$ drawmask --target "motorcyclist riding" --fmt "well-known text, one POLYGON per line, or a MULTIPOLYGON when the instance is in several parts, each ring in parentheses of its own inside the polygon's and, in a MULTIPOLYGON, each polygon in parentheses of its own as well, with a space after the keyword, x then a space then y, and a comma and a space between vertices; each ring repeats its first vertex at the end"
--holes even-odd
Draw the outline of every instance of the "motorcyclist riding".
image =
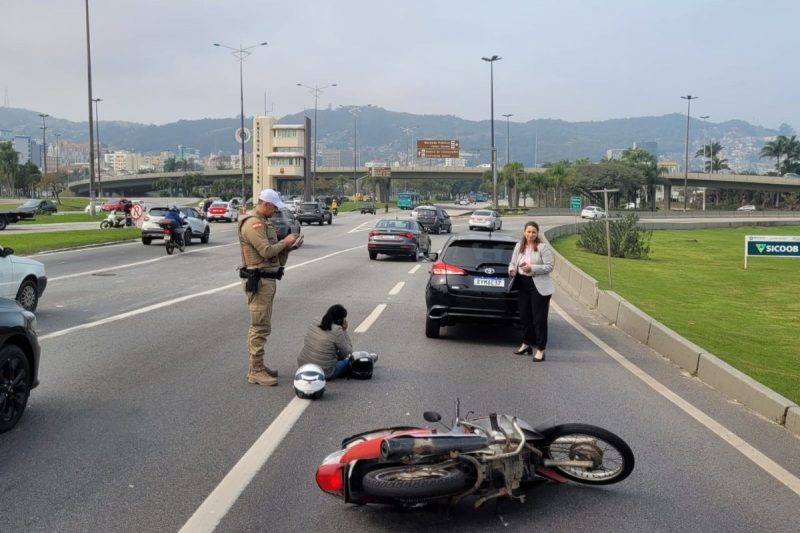
POLYGON ((176 235, 179 246, 182 252, 185 245, 183 237, 184 233, 183 230, 183 226, 188 225, 185 215, 178 209, 177 205, 172 204, 163 219, 170 222, 170 227, 174 235, 176 235))

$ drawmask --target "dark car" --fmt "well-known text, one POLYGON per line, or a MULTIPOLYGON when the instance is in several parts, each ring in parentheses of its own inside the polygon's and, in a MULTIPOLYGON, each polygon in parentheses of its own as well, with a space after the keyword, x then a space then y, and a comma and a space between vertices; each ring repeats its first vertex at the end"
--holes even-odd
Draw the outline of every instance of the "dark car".
POLYGON ((362 205, 360 209, 360 213, 363 214, 367 213, 374 214, 376 213, 375 207, 373 203, 367 203, 362 205))
POLYGON ((27 200, 17 208, 19 211, 30 212, 37 214, 52 214, 57 212, 57 207, 55 203, 49 200, 37 199, 30 199, 27 200))
POLYGON ((449 216, 443 208, 436 206, 418 206, 417 211, 416 220, 422 225, 431 233, 438 234, 442 232, 452 233, 452 224, 449 216))
POLYGON ((519 320, 519 316, 516 291, 506 292, 506 287, 510 281, 508 267, 517 239, 509 236, 467 234, 450 237, 440 253, 434 256, 429 280, 426 289, 426 337, 438 339, 441 327, 464 322, 487 322, 511 324, 519 320))
POLYGON ((331 225, 333 216, 329 208, 320 202, 302 202, 297 207, 295 213, 296 218, 301 224, 303 223, 310 224, 315 222, 322 226, 326 222, 331 225))
POLYGON ((0 297, 0 433, 11 430, 23 415, 31 390, 38 385, 38 375, 40 351, 36 329, 36 320, 33 314, 25 310, 13 300, 0 297))
POLYGON ((275 228, 277 233, 277 238, 281 240, 286 237, 289 233, 300 234, 300 224, 297 220, 292 212, 286 207, 275 212, 271 217, 271 221, 275 228))
POLYGON ((381 219, 368 234, 368 252, 370 260, 375 260, 378 254, 407 256, 412 260, 416 261, 419 253, 429 254, 431 246, 430 238, 425 228, 413 220, 401 219, 381 219))

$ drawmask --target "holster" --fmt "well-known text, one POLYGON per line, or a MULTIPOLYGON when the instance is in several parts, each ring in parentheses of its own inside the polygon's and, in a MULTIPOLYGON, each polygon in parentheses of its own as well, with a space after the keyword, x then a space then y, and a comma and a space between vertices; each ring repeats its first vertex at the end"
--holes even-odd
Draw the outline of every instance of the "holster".
POLYGON ((247 280, 245 284, 245 291, 247 292, 254 293, 258 291, 259 285, 260 278, 281 280, 284 273, 284 267, 279 267, 278 272, 268 272, 257 270, 250 270, 242 266, 239 270, 239 275, 241 279, 247 280))

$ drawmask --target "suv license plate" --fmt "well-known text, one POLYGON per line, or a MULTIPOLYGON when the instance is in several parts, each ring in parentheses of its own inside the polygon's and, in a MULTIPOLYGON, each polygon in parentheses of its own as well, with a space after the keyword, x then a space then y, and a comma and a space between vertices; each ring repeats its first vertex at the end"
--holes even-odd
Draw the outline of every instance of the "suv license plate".
POLYGON ((500 287, 504 287, 505 283, 503 278, 494 278, 478 277, 474 277, 474 286, 500 287))

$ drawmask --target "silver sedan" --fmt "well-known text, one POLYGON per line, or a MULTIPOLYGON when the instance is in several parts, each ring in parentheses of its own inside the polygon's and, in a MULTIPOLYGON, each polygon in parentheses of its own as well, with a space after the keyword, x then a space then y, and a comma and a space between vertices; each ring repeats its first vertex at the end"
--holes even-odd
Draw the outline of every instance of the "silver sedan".
POLYGON ((469 220, 468 226, 470 231, 477 229, 485 229, 491 231, 499 231, 502 227, 502 220, 500 214, 495 211, 489 210, 475 210, 469 220))

